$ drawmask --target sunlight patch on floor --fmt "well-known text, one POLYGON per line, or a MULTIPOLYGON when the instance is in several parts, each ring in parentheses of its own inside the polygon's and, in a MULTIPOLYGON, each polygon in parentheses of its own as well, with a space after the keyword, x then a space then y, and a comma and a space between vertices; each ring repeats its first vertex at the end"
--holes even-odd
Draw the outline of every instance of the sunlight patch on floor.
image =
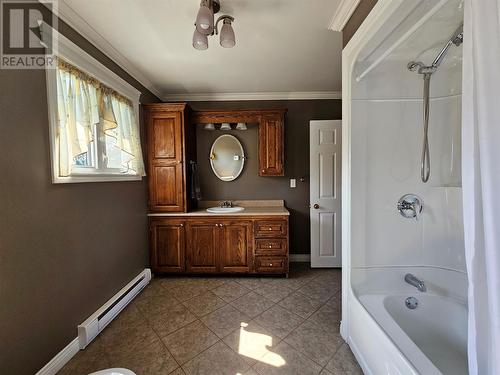
POLYGON ((279 355, 269 350, 273 345, 273 339, 268 335, 247 330, 248 324, 241 322, 238 353, 250 358, 255 359, 275 367, 283 367, 287 362, 279 355))

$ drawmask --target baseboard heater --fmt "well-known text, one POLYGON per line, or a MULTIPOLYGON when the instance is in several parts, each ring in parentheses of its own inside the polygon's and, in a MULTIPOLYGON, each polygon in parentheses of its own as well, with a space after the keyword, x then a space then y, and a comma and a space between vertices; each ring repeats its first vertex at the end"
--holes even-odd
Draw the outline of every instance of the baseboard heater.
POLYGON ((84 349, 133 299, 151 280, 151 269, 146 269, 142 272, 123 288, 99 309, 81 324, 78 327, 78 339, 80 349, 84 349))

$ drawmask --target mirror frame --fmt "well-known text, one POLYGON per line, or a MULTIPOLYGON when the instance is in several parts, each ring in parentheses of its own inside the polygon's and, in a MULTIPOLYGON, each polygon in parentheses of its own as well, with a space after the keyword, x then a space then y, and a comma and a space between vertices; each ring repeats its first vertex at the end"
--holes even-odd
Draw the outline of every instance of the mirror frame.
POLYGON ((210 163, 213 172, 219 180, 223 181, 224 182, 230 182, 236 180, 241 174, 243 170, 245 162, 245 155, 243 146, 239 139, 234 136, 230 134, 223 134, 216 138, 211 147, 209 155, 210 163), (241 151, 241 166, 234 178, 230 179, 225 179, 220 176, 216 170, 214 166, 214 162, 212 158, 211 157, 213 154, 214 148, 218 140, 225 137, 229 137, 235 140, 239 146, 239 147, 241 151))

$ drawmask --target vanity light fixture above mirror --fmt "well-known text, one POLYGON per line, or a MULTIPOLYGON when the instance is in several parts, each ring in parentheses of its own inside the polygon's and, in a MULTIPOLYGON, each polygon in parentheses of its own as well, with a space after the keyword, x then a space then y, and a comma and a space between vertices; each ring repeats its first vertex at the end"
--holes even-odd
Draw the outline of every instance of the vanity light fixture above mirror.
MULTIPOLYGON (((217 129, 217 124, 212 123, 208 123, 204 125, 203 129, 211 131, 215 130, 219 130, 226 131, 233 130, 231 123, 221 123, 217 129)), ((238 122, 240 123, 237 123, 234 129, 237 130, 244 131, 248 129, 247 124, 243 122, 238 122)))

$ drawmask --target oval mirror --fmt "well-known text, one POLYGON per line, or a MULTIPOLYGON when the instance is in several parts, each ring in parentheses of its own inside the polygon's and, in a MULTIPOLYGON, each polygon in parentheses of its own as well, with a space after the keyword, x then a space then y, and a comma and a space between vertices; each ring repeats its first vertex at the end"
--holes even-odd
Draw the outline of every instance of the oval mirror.
POLYGON ((243 169, 245 156, 243 147, 240 142, 234 135, 222 135, 215 140, 210 151, 210 164, 215 175, 222 181, 233 181, 240 175, 243 169))

